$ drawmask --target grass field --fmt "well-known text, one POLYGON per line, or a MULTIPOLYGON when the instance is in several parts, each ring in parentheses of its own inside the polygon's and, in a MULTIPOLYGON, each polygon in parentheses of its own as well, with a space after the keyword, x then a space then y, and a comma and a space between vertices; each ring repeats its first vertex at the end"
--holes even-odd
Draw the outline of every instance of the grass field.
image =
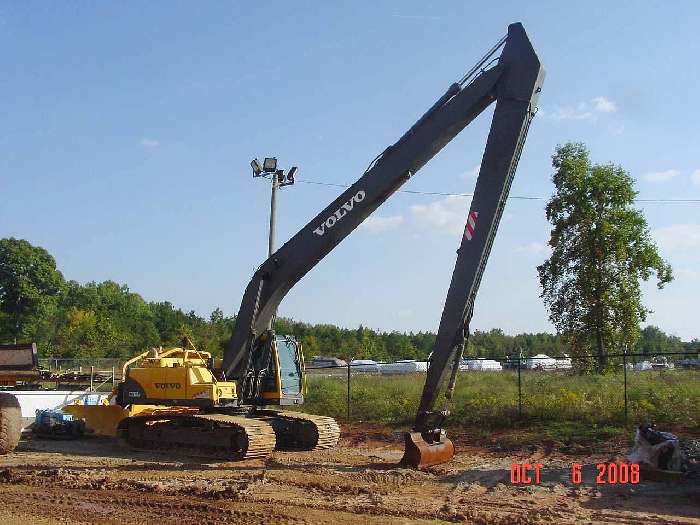
MULTIPOLYGON (((579 375, 568 372, 551 372, 529 371, 522 373, 522 418, 518 417, 517 372, 471 372, 460 374, 448 424, 452 427, 472 428, 476 425, 485 429, 511 428, 525 421, 540 423, 566 433, 566 422, 595 427, 618 428, 624 424, 624 405, 623 374, 579 375)), ((662 428, 682 428, 695 432, 700 431, 700 371, 682 370, 628 372, 628 407, 630 424, 653 420, 662 428)), ((351 420, 400 426, 410 424, 415 416, 424 379, 424 375, 388 376, 374 376, 354 374, 351 381, 351 420)), ((345 378, 310 376, 304 410, 314 413, 329 415, 345 422, 347 411, 347 384, 345 378)))

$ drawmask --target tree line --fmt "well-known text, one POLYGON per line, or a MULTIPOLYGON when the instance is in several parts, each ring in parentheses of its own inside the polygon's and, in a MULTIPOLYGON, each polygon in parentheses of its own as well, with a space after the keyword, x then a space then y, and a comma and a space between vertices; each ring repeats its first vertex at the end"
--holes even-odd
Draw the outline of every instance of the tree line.
MULTIPOLYGON (((44 248, 33 246, 26 240, 9 238, 0 240, 0 342, 37 342, 41 355, 68 358, 88 358, 109 357, 125 359, 150 347, 178 345, 185 336, 191 338, 200 349, 220 357, 235 325, 235 318, 224 315, 218 307, 206 318, 192 311, 187 312, 168 302, 148 302, 124 285, 112 281, 80 283, 72 280, 66 281, 56 266, 55 260, 44 248)), ((402 359, 426 359, 432 350, 435 334, 428 332, 406 333, 377 331, 366 327, 344 328, 328 324, 314 324, 278 317, 275 327, 278 333, 293 335, 303 342, 305 358, 323 355, 390 361, 402 359)), ((542 353, 552 356, 562 356, 570 352, 566 339, 559 335, 545 333, 509 335, 498 329, 487 331, 476 330, 471 336, 465 351, 466 356, 503 358, 522 350, 525 357, 542 353)), ((684 343, 677 337, 668 335, 656 327, 650 326, 643 330, 635 351, 651 355, 659 352, 680 351, 700 346, 700 341, 684 343)))

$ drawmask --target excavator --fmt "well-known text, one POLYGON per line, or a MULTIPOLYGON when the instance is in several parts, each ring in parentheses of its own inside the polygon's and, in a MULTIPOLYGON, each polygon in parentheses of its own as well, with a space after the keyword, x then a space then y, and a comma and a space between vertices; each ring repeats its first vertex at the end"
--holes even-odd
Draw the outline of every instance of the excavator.
POLYGON ((492 122, 432 353, 415 423, 405 437, 403 464, 419 468, 449 461, 455 451, 443 428, 470 324, 476 296, 545 77, 543 67, 521 23, 513 23, 502 38, 460 80, 456 82, 397 140, 372 161, 362 176, 258 267, 244 292, 232 335, 221 361, 195 349, 188 341, 180 348, 148 351, 125 365, 123 377, 108 406, 73 406, 74 413, 123 436, 135 447, 152 449, 183 450, 192 454, 237 459, 264 457, 274 450, 310 450, 333 447, 339 439, 340 430, 334 419, 271 407, 302 405, 305 388, 302 343, 274 332, 271 322, 280 303, 293 286, 483 111, 495 102, 492 122), (434 408, 442 393, 447 403, 442 411, 434 408))

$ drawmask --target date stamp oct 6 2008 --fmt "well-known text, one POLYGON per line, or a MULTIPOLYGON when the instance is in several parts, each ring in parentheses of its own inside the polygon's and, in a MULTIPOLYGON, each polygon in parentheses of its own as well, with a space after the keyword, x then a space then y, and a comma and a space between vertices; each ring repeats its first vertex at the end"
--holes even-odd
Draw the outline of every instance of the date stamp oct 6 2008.
MULTIPOLYGON (((639 483, 640 477, 639 465, 635 463, 601 463, 595 465, 596 471, 594 482, 599 485, 606 484, 614 485, 617 484, 635 484, 639 483)), ((523 485, 540 484, 542 479, 542 473, 543 465, 538 463, 533 464, 525 463, 512 463, 510 471, 510 478, 511 484, 523 485)), ((572 463, 570 469, 570 475, 569 480, 572 484, 577 485, 582 483, 582 471, 583 465, 579 463, 572 463)))

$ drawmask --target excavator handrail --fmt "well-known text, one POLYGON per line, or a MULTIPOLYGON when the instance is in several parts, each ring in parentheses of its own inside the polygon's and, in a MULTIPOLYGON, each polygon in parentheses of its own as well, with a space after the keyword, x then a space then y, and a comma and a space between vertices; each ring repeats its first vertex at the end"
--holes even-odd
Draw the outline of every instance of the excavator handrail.
POLYGON ((152 350, 148 350, 126 361, 122 366, 122 373, 121 377, 120 382, 125 382, 126 380, 128 367, 134 363, 137 362, 148 355, 152 350))

